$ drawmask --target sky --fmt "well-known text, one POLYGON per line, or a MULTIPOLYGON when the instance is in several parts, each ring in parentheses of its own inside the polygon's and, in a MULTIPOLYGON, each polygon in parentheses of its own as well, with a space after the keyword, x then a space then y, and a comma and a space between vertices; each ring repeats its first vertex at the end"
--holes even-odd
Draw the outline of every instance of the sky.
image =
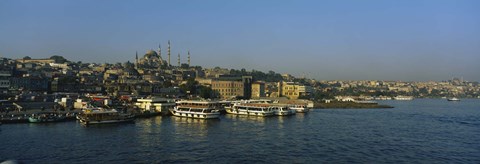
POLYGON ((187 62, 187 50, 191 51, 191 64, 206 67, 215 67, 267 71, 271 70, 280 73, 288 73, 298 77, 305 77, 320 80, 389 80, 412 81, 440 81, 460 77, 470 81, 480 81, 480 1, 476 0, 283 0, 199 0, 152 1, 115 0, 0 0, 0 56, 16 59, 28 56, 35 58, 47 58, 54 55, 60 55, 72 61, 101 63, 134 62, 136 50, 141 57, 148 49, 157 50, 160 44, 162 48, 162 57, 166 59, 168 39, 172 44, 172 64, 176 65, 179 52, 183 63, 187 62))

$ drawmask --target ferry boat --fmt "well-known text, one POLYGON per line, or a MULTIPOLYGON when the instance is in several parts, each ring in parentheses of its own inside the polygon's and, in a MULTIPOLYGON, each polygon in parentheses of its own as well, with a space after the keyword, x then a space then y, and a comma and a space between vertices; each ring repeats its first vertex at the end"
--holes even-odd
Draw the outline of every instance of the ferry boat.
POLYGON ((84 110, 81 114, 77 115, 77 119, 83 124, 87 125, 92 124, 102 124, 115 123, 130 122, 134 121, 134 115, 130 114, 123 114, 114 109, 109 109, 98 108, 94 109, 88 109, 84 110))
POLYGON ((274 111, 272 109, 269 104, 254 104, 250 103, 242 104, 238 103, 240 104, 234 104, 231 108, 227 109, 226 110, 227 113, 233 114, 244 115, 263 116, 270 116, 274 115, 274 111))
POLYGON ((56 122, 65 121, 66 119, 67 118, 63 115, 53 112, 41 112, 43 113, 32 114, 28 119, 29 122, 32 123, 41 123, 52 122, 56 122))
POLYGON ((170 110, 170 111, 174 116, 191 118, 210 119, 219 118, 220 114, 220 110, 221 104, 217 102, 205 101, 177 101, 177 106, 170 110))
POLYGON ((447 99, 449 101, 459 101, 461 100, 455 97, 447 99))
POLYGON ((290 108, 291 109, 295 110, 297 114, 298 113, 304 113, 309 112, 309 110, 305 105, 301 105, 295 104, 297 105, 291 105, 290 108))
POLYGON ((281 116, 291 115, 296 114, 296 110, 294 109, 292 109, 287 106, 271 106, 270 108, 273 110, 274 114, 274 115, 281 116))

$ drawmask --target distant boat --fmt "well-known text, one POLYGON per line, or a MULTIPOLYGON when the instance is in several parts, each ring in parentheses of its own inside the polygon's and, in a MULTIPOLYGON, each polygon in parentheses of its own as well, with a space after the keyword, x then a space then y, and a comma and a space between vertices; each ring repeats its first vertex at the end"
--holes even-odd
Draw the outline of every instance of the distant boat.
POLYGON ((116 123, 129 122, 133 122, 134 120, 134 115, 121 113, 114 109, 109 109, 98 108, 94 109, 88 109, 84 110, 81 114, 77 115, 77 119, 83 124, 87 125, 92 124, 101 124, 116 123))
POLYGON ((50 122, 54 122, 65 121, 66 119, 66 117, 60 114, 52 112, 40 112, 42 113, 32 114, 28 119, 30 123, 39 123, 50 122))
POLYGON ((415 98, 412 96, 397 96, 392 99, 396 100, 412 100, 415 98))
POLYGON ((178 105, 172 109, 171 110, 172 115, 180 117, 196 118, 205 119, 212 119, 219 118, 221 112, 217 109, 222 105, 220 103, 212 101, 179 101, 175 103, 178 105))
POLYGON ((298 113, 305 113, 309 111, 309 109, 304 105, 294 104, 296 105, 291 105, 290 108, 295 110, 297 114, 298 113))
POLYGON ((270 108, 274 111, 274 115, 281 116, 289 115, 293 115, 296 114, 296 110, 294 109, 289 108, 289 107, 284 105, 281 105, 277 106, 271 106, 270 108))
POLYGON ((227 108, 226 111, 227 113, 241 115, 264 116, 263 117, 269 116, 273 116, 274 115, 274 111, 271 109, 269 104, 248 103, 243 103, 245 104, 239 103, 238 104, 234 104, 231 108, 227 108))
POLYGON ((449 101, 459 101, 461 100, 455 97, 447 99, 449 101))

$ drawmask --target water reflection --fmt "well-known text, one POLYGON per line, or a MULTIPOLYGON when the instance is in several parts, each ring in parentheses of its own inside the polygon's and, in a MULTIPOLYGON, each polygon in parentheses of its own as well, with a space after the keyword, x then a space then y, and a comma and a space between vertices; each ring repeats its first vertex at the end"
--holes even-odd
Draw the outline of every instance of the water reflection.
POLYGON ((161 116, 155 116, 157 117, 153 117, 144 119, 136 119, 135 122, 140 123, 144 126, 160 126, 162 122, 163 117, 161 116))
POLYGON ((208 126, 209 123, 221 121, 218 119, 197 119, 193 118, 181 117, 172 116, 171 118, 174 122, 174 123, 178 125, 182 125, 187 124, 188 126, 193 125, 197 126, 204 127, 208 126))
POLYGON ((263 117, 256 116, 242 115, 229 114, 225 115, 225 118, 230 119, 231 119, 233 123, 238 121, 241 122, 247 122, 258 123, 262 125, 264 125, 267 120, 272 119, 277 116, 263 117))
POLYGON ((296 113, 296 115, 294 116, 299 122, 303 122, 306 117, 306 115, 309 113, 296 113))
POLYGON ((170 118, 173 125, 174 131, 175 129, 175 134, 188 135, 194 137, 191 139, 205 139, 207 136, 209 131, 209 127, 211 127, 215 126, 222 121, 219 120, 221 119, 198 119, 182 117, 178 117, 172 116, 170 118))

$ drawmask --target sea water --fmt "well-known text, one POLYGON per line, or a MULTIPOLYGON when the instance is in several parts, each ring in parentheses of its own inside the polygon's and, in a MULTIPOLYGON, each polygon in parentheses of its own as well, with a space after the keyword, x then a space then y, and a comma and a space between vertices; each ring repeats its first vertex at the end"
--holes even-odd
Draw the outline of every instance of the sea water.
POLYGON ((0 126, 0 162, 10 159, 25 163, 327 163, 480 163, 480 100, 476 99, 463 100, 459 102, 449 102, 444 99, 416 99, 412 101, 382 101, 378 103, 395 106, 391 109, 314 109, 305 114, 301 113, 292 116, 256 117, 250 116, 224 115, 214 120, 202 120, 169 116, 137 119, 135 123, 87 126, 82 125, 75 121, 55 123, 35 124, 5 124, 0 126))

